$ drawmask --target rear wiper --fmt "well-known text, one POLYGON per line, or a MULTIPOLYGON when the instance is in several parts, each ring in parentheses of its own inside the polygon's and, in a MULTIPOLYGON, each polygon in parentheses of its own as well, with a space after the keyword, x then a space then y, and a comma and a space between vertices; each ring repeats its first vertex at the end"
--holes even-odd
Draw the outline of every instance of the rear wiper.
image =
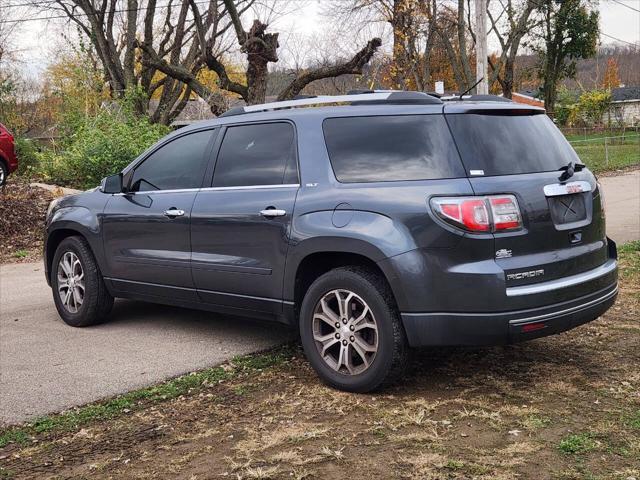
POLYGON ((570 161, 566 166, 559 168, 559 172, 560 171, 564 172, 560 175, 559 180, 560 182, 564 182, 573 176, 575 172, 579 172, 587 166, 580 163, 574 163, 570 161))

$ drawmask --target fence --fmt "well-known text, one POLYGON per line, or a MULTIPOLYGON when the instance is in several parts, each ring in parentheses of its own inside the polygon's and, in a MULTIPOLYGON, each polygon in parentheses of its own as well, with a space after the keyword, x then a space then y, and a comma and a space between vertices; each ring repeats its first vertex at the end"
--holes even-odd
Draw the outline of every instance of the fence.
POLYGON ((633 130, 628 130, 621 135, 607 135, 602 132, 583 135, 566 135, 580 159, 588 165, 590 169, 596 172, 627 167, 640 164, 640 132, 637 129, 633 130))
POLYGON ((602 126, 600 127, 561 127, 560 129, 565 136, 570 137, 582 137, 586 139, 595 135, 622 136, 629 134, 640 134, 640 127, 636 126, 632 127, 631 126, 621 127, 612 127, 602 126))

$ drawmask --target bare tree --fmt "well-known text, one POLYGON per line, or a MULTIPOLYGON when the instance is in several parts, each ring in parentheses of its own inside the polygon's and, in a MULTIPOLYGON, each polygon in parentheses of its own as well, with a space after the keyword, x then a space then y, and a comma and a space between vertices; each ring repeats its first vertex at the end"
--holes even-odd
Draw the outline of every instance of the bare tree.
MULTIPOLYGON (((168 124, 180 113, 192 95, 193 89, 177 78, 160 75, 150 58, 151 53, 164 59, 195 78, 204 66, 196 36, 193 15, 188 0, 169 0, 159 5, 157 0, 54 0, 53 6, 46 7, 63 11, 80 29, 92 43, 104 69, 106 78, 114 98, 122 97, 128 89, 139 89, 143 95, 137 102, 137 110, 141 113, 149 112, 149 100, 157 96, 158 104, 150 113, 152 121, 168 124)), ((212 31, 209 39, 211 47, 221 48, 218 42, 232 26, 225 8, 219 0, 209 0, 204 16, 199 19, 201 28, 212 31)), ((237 0, 234 6, 239 14, 251 7, 255 0, 237 0)))
MULTIPOLYGON (((193 44, 198 51, 197 58, 209 69, 217 74, 219 87, 224 90, 238 94, 248 104, 262 103, 265 99, 267 86, 268 64, 278 62, 278 33, 267 32, 268 25, 255 18, 249 31, 244 29, 236 0, 224 0, 225 12, 234 28, 237 43, 241 52, 246 58, 247 65, 245 73, 246 84, 230 79, 223 57, 214 48, 215 38, 199 10, 196 0, 189 0, 194 19, 196 35, 193 44)), ((349 60, 331 65, 302 71, 277 95, 280 100, 292 98, 303 90, 305 86, 314 81, 346 74, 357 74, 362 72, 362 68, 371 58, 381 43, 380 38, 374 38, 349 60)), ((179 65, 165 58, 147 44, 138 41, 139 46, 144 53, 142 60, 143 64, 161 71, 170 77, 185 83, 188 87, 216 108, 211 89, 198 80, 196 75, 179 65)))
POLYGON ((433 25, 448 57, 452 67, 456 83, 460 91, 465 90, 475 83, 475 74, 471 67, 470 57, 472 52, 468 47, 468 37, 472 32, 470 28, 470 5, 467 9, 465 5, 465 0, 457 0, 457 6, 454 8, 448 4, 444 4, 439 12, 435 12, 436 2, 433 3, 434 13, 438 17, 433 25))
POLYGON ((522 2, 515 2, 511 0, 497 0, 500 10, 491 9, 494 5, 488 0, 487 5, 487 12, 491 26, 489 33, 494 32, 500 44, 501 51, 495 62, 489 61, 491 72, 488 85, 498 81, 506 98, 511 98, 514 85, 514 71, 516 58, 522 41, 540 22, 531 17, 537 5, 537 0, 526 0, 522 2))

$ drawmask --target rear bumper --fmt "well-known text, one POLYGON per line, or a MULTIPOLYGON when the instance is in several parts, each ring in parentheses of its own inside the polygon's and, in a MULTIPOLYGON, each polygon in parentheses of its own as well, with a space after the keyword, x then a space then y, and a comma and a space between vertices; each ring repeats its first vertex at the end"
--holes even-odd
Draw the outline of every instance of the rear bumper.
POLYGON ((617 281, 611 285, 594 293, 571 300, 547 306, 523 310, 489 313, 465 313, 445 312, 423 313, 402 313, 402 319, 410 346, 477 345, 496 345, 520 342, 562 332, 596 319, 612 306, 618 294, 617 281))

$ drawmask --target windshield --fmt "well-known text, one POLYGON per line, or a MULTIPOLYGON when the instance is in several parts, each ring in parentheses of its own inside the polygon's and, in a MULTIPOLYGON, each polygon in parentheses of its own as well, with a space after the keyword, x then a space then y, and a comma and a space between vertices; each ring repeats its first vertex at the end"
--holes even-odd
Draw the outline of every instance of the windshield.
POLYGON ((473 175, 492 176, 555 171, 571 162, 580 162, 578 157, 563 135, 556 127, 546 114, 528 115, 508 115, 470 114, 451 114, 446 116, 468 174, 474 169, 473 175))

